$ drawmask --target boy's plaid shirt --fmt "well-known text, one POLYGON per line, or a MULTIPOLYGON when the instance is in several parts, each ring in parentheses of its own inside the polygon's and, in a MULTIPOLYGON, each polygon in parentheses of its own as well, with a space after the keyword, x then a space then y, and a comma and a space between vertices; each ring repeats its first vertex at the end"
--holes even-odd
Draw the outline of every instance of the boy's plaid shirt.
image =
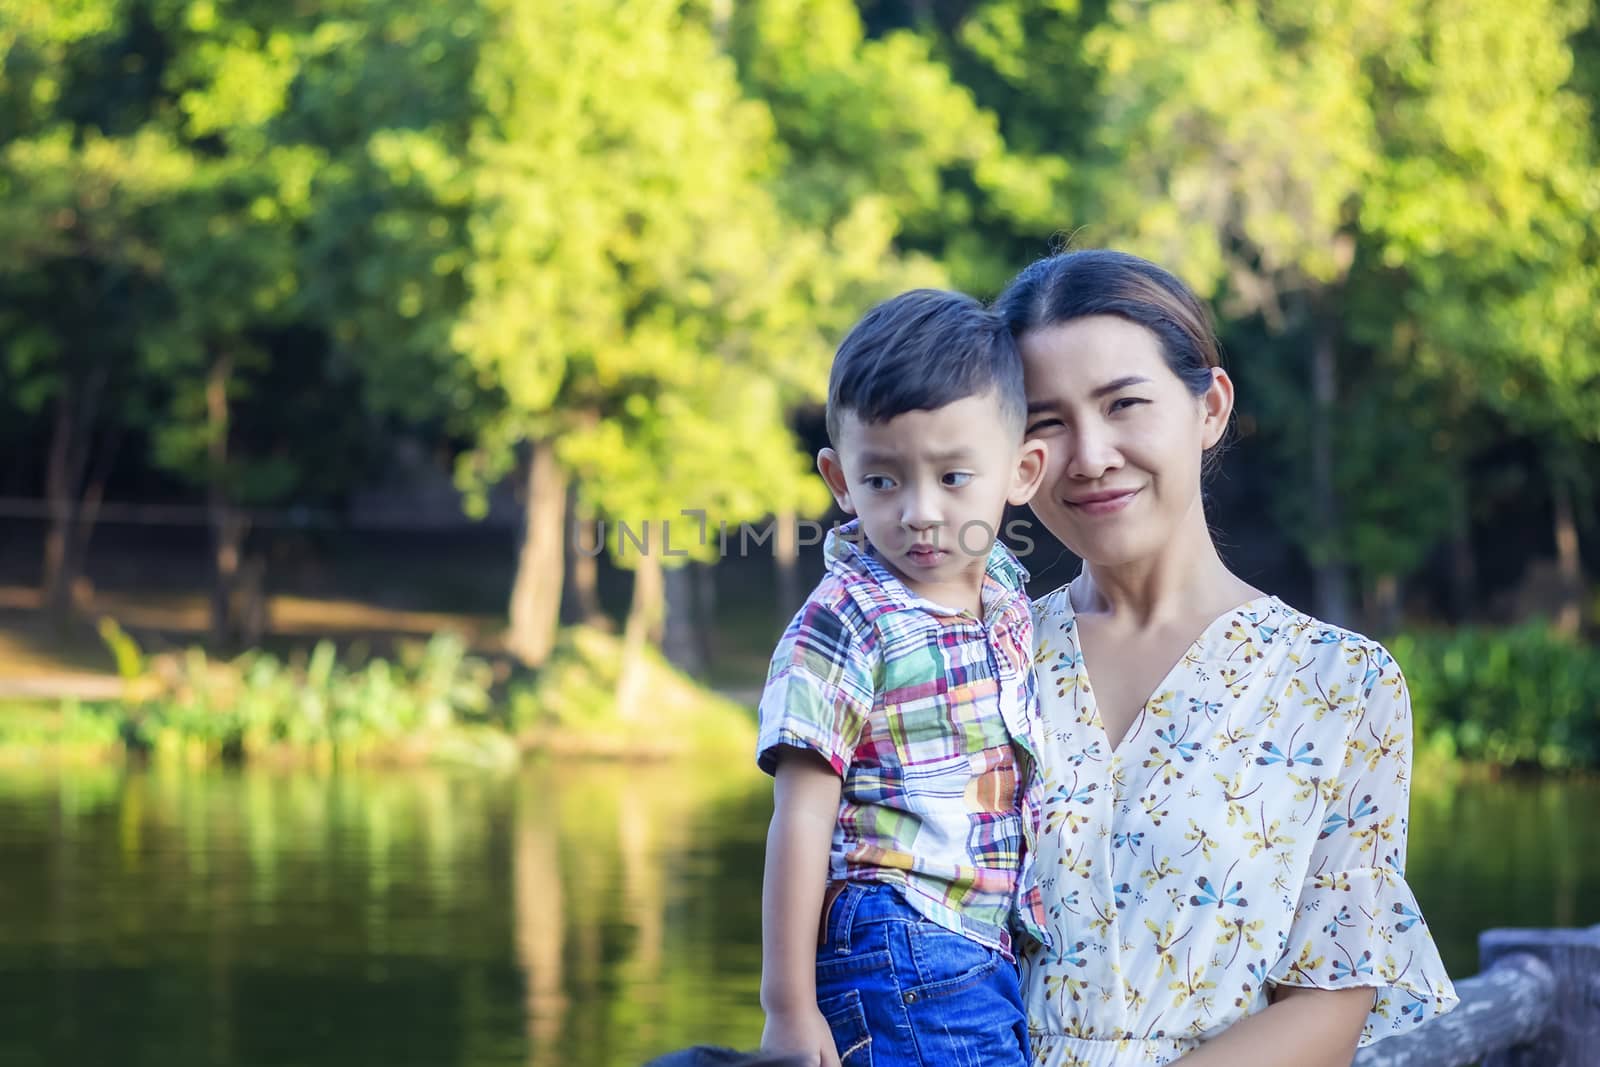
POLYGON ((936 605, 913 594, 868 551, 856 522, 830 533, 825 546, 828 572, 789 625, 774 655, 761 701, 758 764, 769 773, 775 772, 779 745, 819 752, 842 778, 842 797, 829 860, 830 879, 894 883, 902 888, 911 906, 938 924, 1011 956, 1011 921, 1047 944, 1041 895, 1030 872, 1042 805, 1042 780, 1034 771, 1041 742, 1032 666, 1032 625, 1022 565, 998 540, 988 557, 981 595, 984 619, 936 605))

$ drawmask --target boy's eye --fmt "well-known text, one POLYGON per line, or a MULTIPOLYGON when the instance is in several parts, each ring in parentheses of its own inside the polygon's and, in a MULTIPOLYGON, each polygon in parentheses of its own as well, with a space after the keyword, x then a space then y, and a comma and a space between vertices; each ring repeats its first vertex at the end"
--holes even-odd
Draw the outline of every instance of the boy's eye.
POLYGON ((1054 428, 1063 425, 1062 420, 1054 417, 1047 417, 1033 423, 1027 427, 1025 433, 1031 435, 1043 430, 1054 428))
POLYGON ((947 487, 960 487, 964 486, 970 482, 973 476, 970 472, 948 472, 943 477, 943 484, 947 487))
POLYGON ((877 475, 867 475, 862 480, 865 485, 870 489, 877 491, 884 491, 893 488, 894 484, 893 480, 887 476, 877 475))

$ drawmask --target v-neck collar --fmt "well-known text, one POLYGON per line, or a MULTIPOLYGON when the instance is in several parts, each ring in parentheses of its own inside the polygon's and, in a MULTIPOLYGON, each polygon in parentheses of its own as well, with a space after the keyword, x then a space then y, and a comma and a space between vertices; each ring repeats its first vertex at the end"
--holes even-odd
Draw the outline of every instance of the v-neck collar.
POLYGON ((1205 662, 1210 648, 1215 644, 1218 632, 1236 617, 1257 607, 1276 608, 1280 602, 1273 594, 1264 594, 1239 603, 1213 618, 1170 666, 1130 720, 1121 738, 1113 745, 1103 720, 1077 627, 1077 613, 1072 603, 1069 583, 1059 589, 1055 597, 1059 602, 1056 612, 1060 632, 1071 645, 1071 652, 1076 661, 1082 690, 1091 707, 1090 725, 1099 731, 1112 757, 1117 756, 1129 739, 1138 733, 1154 700, 1171 689, 1174 678, 1187 664, 1205 662))

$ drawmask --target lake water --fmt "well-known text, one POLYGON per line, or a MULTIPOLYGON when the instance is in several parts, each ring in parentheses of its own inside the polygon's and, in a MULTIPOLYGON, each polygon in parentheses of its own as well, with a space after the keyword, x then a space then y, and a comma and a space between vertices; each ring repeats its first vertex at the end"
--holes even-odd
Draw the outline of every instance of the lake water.
MULTIPOLYGON (((112 1064, 187 1067, 194 1065, 635 1067, 653 1054, 699 1042, 752 1046, 759 1037, 759 885, 770 786, 763 778, 728 766, 570 764, 535 767, 504 777, 426 772, 347 773, 0 769, 0 1062, 11 1067, 112 1064)), ((1410 876, 1454 975, 1476 971, 1475 933, 1493 925, 1590 925, 1600 920, 1600 786, 1577 783, 1419 784, 1414 801, 1410 876)))

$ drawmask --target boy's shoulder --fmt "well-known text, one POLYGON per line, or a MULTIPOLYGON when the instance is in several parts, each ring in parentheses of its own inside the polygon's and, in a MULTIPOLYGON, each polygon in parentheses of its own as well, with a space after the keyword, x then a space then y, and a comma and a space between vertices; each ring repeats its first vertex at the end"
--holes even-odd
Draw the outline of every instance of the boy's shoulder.
POLYGON ((823 614, 835 616, 848 627, 857 631, 859 636, 866 638, 879 628, 885 617, 913 609, 903 594, 882 582, 869 572, 854 570, 830 570, 821 579, 808 597, 796 620, 823 614))
POLYGON ((871 572, 831 570, 824 575, 791 620, 774 655, 774 666, 799 658, 812 659, 819 656, 832 663, 850 662, 875 672, 887 659, 896 659, 931 640, 928 630, 939 625, 930 613, 896 590, 875 579, 871 572))

